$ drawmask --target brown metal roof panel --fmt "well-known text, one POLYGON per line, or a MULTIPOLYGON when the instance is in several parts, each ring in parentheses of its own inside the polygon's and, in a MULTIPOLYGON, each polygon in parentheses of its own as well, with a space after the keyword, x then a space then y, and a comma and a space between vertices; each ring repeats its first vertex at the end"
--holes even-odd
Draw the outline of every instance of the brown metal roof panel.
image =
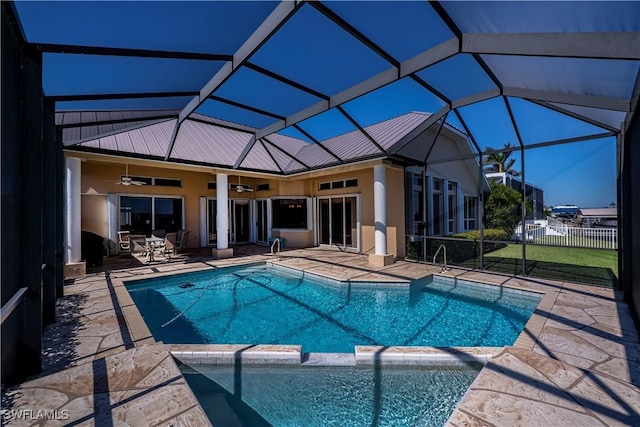
POLYGON ((299 139, 275 133, 268 136, 267 138, 274 144, 292 155, 294 155, 303 148, 310 144, 308 142, 299 139))
POLYGON ((64 125, 71 124, 75 124, 80 122, 81 113, 79 112, 66 112, 63 117, 62 124, 64 125))
POLYGON ((210 153, 206 149, 206 144, 197 132, 187 125, 184 125, 180 127, 171 155, 171 158, 186 160, 208 162, 213 163, 210 153))
POLYGON ((256 143, 249 152, 242 163, 241 162, 240 167, 255 169, 260 169, 278 172, 280 171, 265 149, 263 145, 259 143, 256 143))
POLYGON ((220 127, 211 126, 196 122, 191 122, 193 129, 198 131, 206 149, 224 160, 220 163, 234 165, 238 158, 251 138, 250 134, 220 127))
POLYGON ((81 128, 66 128, 62 130, 62 135, 63 145, 67 145, 67 144, 81 139, 81 128))
POLYGON ((290 173, 307 170, 307 168, 296 160, 291 159, 288 164, 284 170, 285 172, 290 173))
POLYGON ((316 144, 309 144, 302 149, 296 154, 296 158, 297 158, 309 166, 314 167, 337 162, 337 160, 316 144))
POLYGON ((197 113, 193 113, 190 117, 201 121, 205 121, 209 123, 215 124, 219 124, 223 126, 228 126, 234 128, 245 130, 253 133, 258 130, 258 129, 245 125, 233 122, 220 119, 197 113))
POLYGON ((99 135, 98 125, 94 125, 92 126, 84 126, 80 128, 80 139, 87 139, 92 138, 98 135, 99 135))
POLYGON ((173 119, 165 122, 150 126, 148 130, 154 137, 147 144, 152 155, 161 156, 165 155, 173 132, 174 124, 173 119))
POLYGON ((195 161, 202 161, 215 164, 229 165, 233 165, 252 136, 247 133, 232 130, 208 125, 193 121, 185 121, 180 128, 172 156, 177 156, 195 161))
POLYGON ((80 122, 83 123, 95 123, 97 120, 97 116, 95 111, 84 111, 86 112, 81 112, 80 122))
POLYGON ((430 115, 411 113, 376 124, 366 128, 369 133, 381 146, 387 150, 400 140, 403 137, 410 132, 427 119, 430 115))
POLYGON ((137 153, 135 148, 127 131, 124 133, 114 134, 116 141, 118 151, 123 151, 131 153, 137 153))
POLYGON ((137 119, 143 120, 150 117, 178 115, 179 110, 120 110, 104 111, 62 111, 56 112, 56 125, 69 125, 86 123, 103 122, 137 119))
POLYGON ((107 124, 101 124, 97 126, 98 130, 98 135, 102 135, 104 134, 113 132, 114 130, 113 124, 109 123, 105 123, 107 124))
POLYGON ((268 151, 274 158, 280 167, 282 169, 286 171, 287 167, 292 159, 288 156, 279 150, 275 148, 271 145, 265 142, 265 146, 268 151))
POLYGON ((348 160, 371 155, 377 154, 380 152, 362 132, 358 131, 353 131, 330 139, 323 142, 325 146, 343 160, 348 160))

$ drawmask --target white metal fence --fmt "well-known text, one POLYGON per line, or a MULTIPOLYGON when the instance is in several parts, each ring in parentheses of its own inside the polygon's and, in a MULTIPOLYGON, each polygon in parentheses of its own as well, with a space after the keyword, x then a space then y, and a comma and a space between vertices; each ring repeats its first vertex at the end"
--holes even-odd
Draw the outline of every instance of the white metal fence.
MULTIPOLYGON (((617 249, 618 245, 618 237, 616 228, 593 228, 570 226, 554 220, 549 219, 546 225, 533 226, 529 225, 525 226, 526 244, 576 247, 586 248, 609 249, 617 249)), ((516 230, 514 238, 522 242, 522 227, 519 226, 516 230)))

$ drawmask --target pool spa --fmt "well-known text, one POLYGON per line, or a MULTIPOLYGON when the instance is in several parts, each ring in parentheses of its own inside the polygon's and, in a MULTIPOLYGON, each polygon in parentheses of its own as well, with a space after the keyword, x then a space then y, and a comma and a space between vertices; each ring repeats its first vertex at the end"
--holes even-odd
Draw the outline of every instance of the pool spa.
POLYGON ((195 366, 181 365, 181 371, 213 425, 280 426, 443 426, 478 373, 480 367, 449 368, 428 369, 415 367, 409 368, 390 367, 372 368, 350 367, 308 367, 240 366, 195 366))
POLYGON ((228 267, 130 282, 125 284, 154 338, 167 344, 265 344, 302 345, 303 353, 353 353, 355 346, 498 347, 513 345, 540 301, 541 294, 515 290, 439 276, 430 276, 412 282, 386 283, 341 282, 282 267, 262 263, 258 265, 228 267))

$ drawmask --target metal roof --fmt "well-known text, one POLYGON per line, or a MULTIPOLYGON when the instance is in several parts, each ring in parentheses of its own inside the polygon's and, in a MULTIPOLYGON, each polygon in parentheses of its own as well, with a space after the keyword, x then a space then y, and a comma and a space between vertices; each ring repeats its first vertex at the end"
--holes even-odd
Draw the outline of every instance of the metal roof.
POLYGON ((470 136, 475 153, 505 143, 476 124, 487 117, 504 117, 495 122, 512 129, 509 139, 522 147, 548 145, 619 135, 639 101, 640 78, 640 2, 579 1, 537 2, 437 2, 310 2, 302 1, 264 2, 49 2, 3 3, 17 15, 27 40, 43 53, 45 93, 55 101, 57 111, 76 109, 57 116, 66 144, 83 142, 83 146, 192 162, 287 173, 372 156, 395 155, 421 162, 429 157, 423 152, 427 127, 437 134, 443 119, 470 136), (518 125, 528 120, 528 109, 537 108, 593 127, 588 134, 551 136, 546 133, 522 135, 518 125), (406 135, 405 124, 393 120, 419 121, 409 113, 416 110, 433 112, 406 135), (222 129, 243 131, 246 135, 226 138, 222 129), (185 25, 164 25, 180 16, 185 25), (192 135, 197 141, 186 142, 183 136, 192 135), (207 130, 196 123, 217 125, 207 130), (80 120, 88 125, 74 129, 80 120), (108 133, 127 132, 117 137, 108 133))
MULTIPOLYGON (((240 168, 286 174, 366 159, 386 157, 409 134, 419 128, 431 115, 426 113, 412 112, 406 114, 325 140, 313 143, 277 133, 263 138, 253 146, 239 164, 240 168), (379 148, 365 135, 375 139, 380 146, 379 148)), ((96 114, 86 114, 87 126, 82 126, 82 118, 76 118, 75 127, 63 130, 63 142, 67 147, 102 151, 139 157, 162 158, 166 152, 172 137, 175 119, 171 118, 151 121, 126 123, 129 128, 113 132, 108 125, 96 124, 96 114), (101 135, 99 129, 105 129, 101 135)), ((252 134, 234 123, 212 119, 194 120, 189 118, 180 126, 171 155, 170 160, 203 164, 219 167, 233 167, 241 158, 244 149, 252 138, 252 134)), ((415 141, 420 156, 425 156, 428 147, 421 143, 422 139, 414 137, 411 141, 415 141)), ((464 141, 467 154, 472 152, 464 137, 458 132, 452 134, 458 141, 464 141)), ((424 128, 423 134, 434 133, 428 128, 424 128)), ((130 116, 125 111, 121 116, 130 116)))

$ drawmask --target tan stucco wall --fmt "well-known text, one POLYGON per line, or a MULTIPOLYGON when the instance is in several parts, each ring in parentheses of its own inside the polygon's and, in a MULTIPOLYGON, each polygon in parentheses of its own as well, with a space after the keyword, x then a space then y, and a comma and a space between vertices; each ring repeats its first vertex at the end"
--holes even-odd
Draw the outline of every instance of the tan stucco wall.
POLYGON ((313 246, 313 230, 296 230, 274 229, 272 233, 272 237, 280 237, 284 239, 285 243, 283 248, 305 248, 313 246))
POLYGON ((81 200, 81 229, 87 231, 97 234, 106 238, 108 234, 107 201, 107 199, 105 195, 82 195, 81 200))

